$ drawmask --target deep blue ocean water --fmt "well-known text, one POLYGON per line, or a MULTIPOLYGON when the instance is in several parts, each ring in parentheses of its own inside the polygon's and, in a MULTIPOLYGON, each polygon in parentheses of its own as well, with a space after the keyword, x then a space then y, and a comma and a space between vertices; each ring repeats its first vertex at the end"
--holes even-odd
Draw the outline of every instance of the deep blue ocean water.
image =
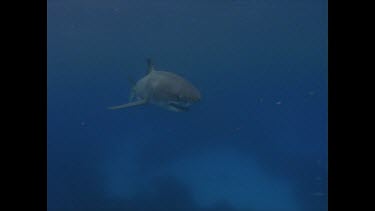
POLYGON ((327 0, 48 0, 48 164, 48 211, 279 211, 327 211, 327 117, 328 51, 327 0), (142 106, 119 110, 108 110, 107 107, 127 103, 131 87, 127 77, 138 79, 146 75, 146 57, 152 57, 157 69, 172 71, 183 76, 200 89, 203 98, 187 112, 176 113, 151 105, 142 106))

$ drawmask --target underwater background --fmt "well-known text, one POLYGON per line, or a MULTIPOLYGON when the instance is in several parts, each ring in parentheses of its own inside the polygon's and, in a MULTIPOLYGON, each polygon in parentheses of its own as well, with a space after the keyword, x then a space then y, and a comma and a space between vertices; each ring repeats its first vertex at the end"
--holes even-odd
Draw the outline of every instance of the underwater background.
POLYGON ((47 48, 48 136, 47 203, 48 211, 294 211, 328 211, 327 184, 328 169, 327 154, 328 25, 327 0, 47 0, 47 48), (149 105, 109 111, 107 107, 127 103, 132 86, 127 77, 138 79, 146 74, 148 57, 153 59, 156 69, 174 72, 186 78, 200 90, 203 99, 186 112, 173 112, 149 105))

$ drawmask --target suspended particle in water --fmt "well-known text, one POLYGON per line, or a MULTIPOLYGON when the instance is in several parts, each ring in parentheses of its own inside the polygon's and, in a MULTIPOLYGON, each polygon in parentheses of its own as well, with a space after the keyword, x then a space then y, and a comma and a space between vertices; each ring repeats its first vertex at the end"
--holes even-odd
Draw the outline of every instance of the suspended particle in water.
POLYGON ((309 94, 307 95, 311 96, 315 95, 315 92, 313 91, 311 91, 307 93, 309 94))

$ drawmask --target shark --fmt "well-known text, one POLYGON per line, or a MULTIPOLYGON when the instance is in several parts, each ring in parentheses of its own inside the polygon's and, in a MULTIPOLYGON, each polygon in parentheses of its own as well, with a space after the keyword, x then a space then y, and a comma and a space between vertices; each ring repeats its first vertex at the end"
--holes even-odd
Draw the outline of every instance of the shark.
POLYGON ((188 111, 191 106, 201 100, 201 93, 192 83, 180 76, 174 73, 166 71, 156 70, 152 61, 149 57, 147 60, 147 71, 146 75, 135 83, 133 82, 133 86, 130 95, 128 103, 115 106, 108 107, 108 109, 113 110, 122 109, 137 106, 148 104, 152 104, 174 112, 181 112, 188 111))

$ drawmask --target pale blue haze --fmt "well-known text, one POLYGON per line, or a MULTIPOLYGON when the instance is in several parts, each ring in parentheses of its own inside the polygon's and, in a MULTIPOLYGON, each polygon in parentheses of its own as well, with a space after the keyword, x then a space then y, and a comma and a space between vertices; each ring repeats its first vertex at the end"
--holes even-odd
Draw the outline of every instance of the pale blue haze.
POLYGON ((49 211, 327 211, 327 106, 328 63, 327 46, 327 0, 48 0, 48 207, 49 211), (185 77, 200 89, 203 99, 186 113, 174 113, 151 105, 112 111, 105 108, 127 102, 131 87, 128 76, 138 79, 146 74, 146 57, 153 58, 156 68, 174 72, 185 77))

